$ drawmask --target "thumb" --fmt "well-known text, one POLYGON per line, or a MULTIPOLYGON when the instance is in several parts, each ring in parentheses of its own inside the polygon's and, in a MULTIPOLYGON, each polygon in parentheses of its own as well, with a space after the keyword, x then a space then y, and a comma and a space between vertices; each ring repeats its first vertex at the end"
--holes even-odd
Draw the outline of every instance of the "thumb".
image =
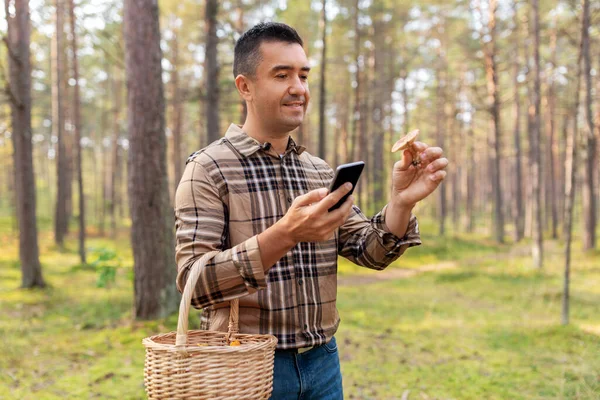
POLYGON ((403 156, 401 160, 400 159, 400 163, 399 167, 401 171, 403 171, 407 170, 410 166, 412 162, 413 158, 411 152, 407 149, 403 151, 403 156))
POLYGON ((328 188, 320 188, 311 191, 303 195, 297 197, 293 203, 297 206, 306 206, 318 202, 324 198, 328 193, 328 188))

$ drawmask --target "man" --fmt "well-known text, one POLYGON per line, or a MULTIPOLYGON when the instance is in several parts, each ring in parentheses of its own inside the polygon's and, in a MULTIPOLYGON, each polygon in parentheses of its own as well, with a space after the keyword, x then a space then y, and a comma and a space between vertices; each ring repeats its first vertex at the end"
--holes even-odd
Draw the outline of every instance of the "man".
POLYGON ((224 137, 190 156, 178 188, 175 201, 178 275, 177 284, 180 291, 184 288, 189 269, 208 251, 220 250, 201 272, 192 303, 197 308, 203 308, 202 329, 227 331, 229 300, 240 298, 240 333, 273 333, 278 339, 275 361, 273 399, 343 399, 342 382, 335 338, 339 322, 336 306, 337 254, 360 265, 377 270, 383 269, 412 246, 421 244, 416 217, 410 213, 415 204, 433 192, 445 176, 448 160, 442 157, 442 149, 416 142, 422 161, 418 167, 411 164, 412 157, 407 150, 393 169, 391 199, 382 211, 369 220, 364 216, 351 197, 337 210, 327 212, 351 188, 343 187, 330 194, 327 189, 334 175, 333 170, 322 160, 309 154, 291 138, 290 133, 302 123, 310 98, 308 83, 309 66, 301 38, 287 24, 261 23, 243 34, 235 44, 234 71, 236 87, 247 105, 247 118, 243 126, 231 125, 224 137))

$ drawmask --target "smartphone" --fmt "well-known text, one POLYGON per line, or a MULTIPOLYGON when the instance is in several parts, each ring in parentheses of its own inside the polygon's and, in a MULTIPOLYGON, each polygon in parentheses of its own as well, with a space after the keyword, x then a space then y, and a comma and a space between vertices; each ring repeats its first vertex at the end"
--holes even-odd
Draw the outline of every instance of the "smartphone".
POLYGON ((337 167, 334 178, 329 188, 330 193, 334 191, 347 182, 351 182, 353 186, 350 192, 343 197, 332 207, 328 211, 330 212, 340 207, 354 191, 365 164, 363 161, 353 162, 354 163, 343 164, 337 167))

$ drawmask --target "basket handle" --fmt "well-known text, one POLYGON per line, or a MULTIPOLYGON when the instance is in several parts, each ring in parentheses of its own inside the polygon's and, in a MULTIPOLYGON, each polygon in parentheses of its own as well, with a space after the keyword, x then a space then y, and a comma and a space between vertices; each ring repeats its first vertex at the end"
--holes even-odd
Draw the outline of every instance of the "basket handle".
MULTIPOLYGON (((221 251, 211 251, 203 255, 197 263, 194 263, 190 269, 189 273, 182 296, 180 304, 177 328, 176 341, 176 346, 184 346, 187 344, 188 320, 191 303, 195 288, 201 272, 208 260, 221 251)), ((227 342, 232 334, 237 334, 239 330, 238 326, 239 316, 239 299, 236 298, 230 302, 230 311, 229 324, 227 336, 227 342)))

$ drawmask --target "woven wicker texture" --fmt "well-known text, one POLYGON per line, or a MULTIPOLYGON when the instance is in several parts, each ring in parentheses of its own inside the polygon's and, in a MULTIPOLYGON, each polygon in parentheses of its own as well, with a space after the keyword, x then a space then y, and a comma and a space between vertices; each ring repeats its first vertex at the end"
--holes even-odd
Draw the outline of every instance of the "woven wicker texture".
POLYGON ((146 392, 149 399, 214 399, 218 400, 231 399, 269 399, 272 390, 274 354, 277 340, 273 335, 238 334, 239 300, 232 300, 230 306, 230 318, 228 332, 203 331, 199 330, 188 331, 188 318, 193 292, 202 267, 215 252, 211 252, 204 255, 190 272, 183 294, 180 306, 177 332, 156 335, 142 340, 146 350, 144 377, 146 392), (230 341, 240 341, 240 346, 230 346, 230 341))

